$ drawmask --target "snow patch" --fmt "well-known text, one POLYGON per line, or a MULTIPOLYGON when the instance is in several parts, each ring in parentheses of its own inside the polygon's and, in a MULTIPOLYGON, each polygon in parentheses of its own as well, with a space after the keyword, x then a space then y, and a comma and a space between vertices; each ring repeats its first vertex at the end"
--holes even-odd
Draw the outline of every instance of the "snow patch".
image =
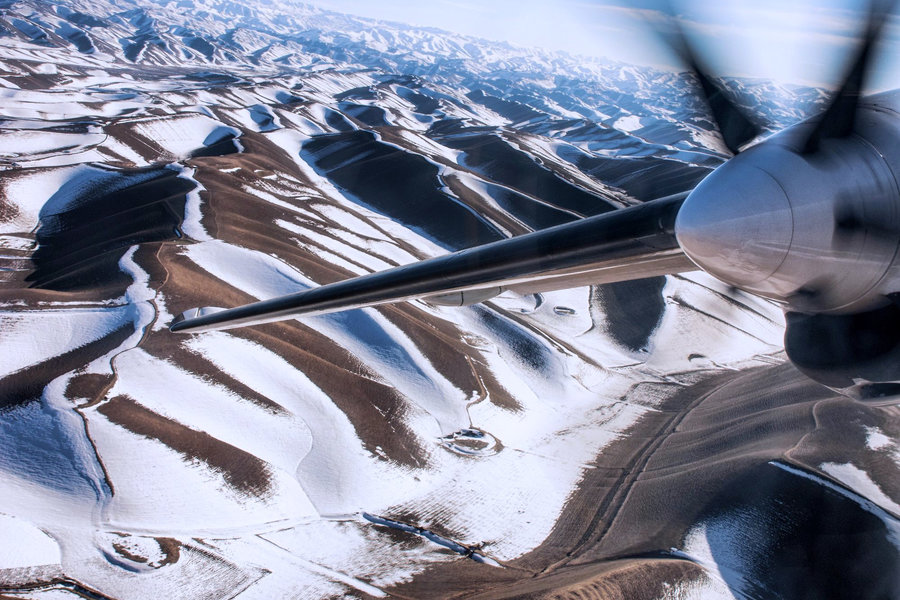
POLYGON ((187 194, 186 198, 184 219, 182 225, 182 231, 189 237, 199 242, 208 241, 213 239, 202 225, 202 200, 199 193, 206 190, 194 177, 196 170, 174 162, 166 167, 179 173, 178 177, 191 182, 194 186, 187 194))
POLYGON ((160 119, 151 119, 137 122, 133 125, 135 132, 174 156, 181 158, 188 157, 192 152, 232 136, 236 138, 241 135, 240 130, 198 113, 160 119))
POLYGON ((59 564, 61 560, 59 545, 48 535, 33 525, 21 519, 0 513, 0 540, 5 540, 0 546, 0 569, 20 568, 54 564, 59 564))
POLYGON ((881 488, 871 478, 867 473, 853 464, 824 463, 818 468, 864 497, 900 518, 900 505, 887 496, 881 488))
POLYGON ((616 129, 623 132, 628 133, 641 129, 643 125, 640 118, 636 115, 627 115, 616 120, 613 126, 616 129))
POLYGON ((0 334, 3 340, 3 351, 0 355, 0 378, 32 365, 44 362, 107 336, 131 321, 129 309, 125 306, 107 309, 26 310, 0 311, 0 334))

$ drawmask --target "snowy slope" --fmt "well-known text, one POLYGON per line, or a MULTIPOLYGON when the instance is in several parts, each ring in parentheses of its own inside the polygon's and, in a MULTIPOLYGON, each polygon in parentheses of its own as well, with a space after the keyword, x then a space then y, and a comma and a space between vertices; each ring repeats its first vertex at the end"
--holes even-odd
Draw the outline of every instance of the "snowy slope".
MULTIPOLYGON (((0 541, 20 544, 22 553, 0 552, 0 593, 136 598, 423 597, 432 581, 488 581, 499 586, 525 580, 592 548, 574 548, 570 529, 594 524, 631 473, 631 457, 656 448, 647 424, 674 423, 693 406, 680 392, 714 378, 781 363, 782 314, 775 306, 731 292, 702 274, 524 297, 505 295, 483 306, 438 309, 419 302, 218 333, 178 336, 167 331, 173 315, 193 306, 230 306, 366 273, 689 189, 726 158, 688 77, 344 16, 278 0, 258 5, 206 0, 189 9, 184 1, 0 1, 0 391, 0 541)), ((855 458, 804 459, 804 464, 846 484, 879 490, 882 510, 893 510, 899 492, 888 484, 891 420, 868 423, 872 442, 855 458)), ((735 82, 772 125, 798 119, 817 90, 772 90, 765 82, 735 82)), ((701 537, 725 521, 681 519, 663 513, 641 519, 677 522, 664 544, 648 535, 647 545, 703 564, 701 537)), ((672 581, 675 590, 727 588, 711 565, 709 575, 672 581)), ((613 541, 596 544, 603 559, 626 551, 613 541)), ((708 457, 696 455, 685 471, 702 470, 708 457)), ((647 580, 671 582, 648 567, 647 580)))

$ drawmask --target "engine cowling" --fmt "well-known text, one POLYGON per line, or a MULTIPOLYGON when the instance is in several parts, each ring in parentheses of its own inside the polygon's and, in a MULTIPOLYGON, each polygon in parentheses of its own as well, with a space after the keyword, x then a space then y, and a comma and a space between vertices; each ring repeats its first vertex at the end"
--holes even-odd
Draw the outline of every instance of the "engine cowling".
MULTIPOLYGON (((859 114, 856 135, 823 141, 818 151, 807 155, 800 150, 814 124, 805 122, 788 129, 733 158, 705 179, 686 200, 676 220, 676 234, 683 251, 701 268, 735 287, 779 302, 787 312, 853 314, 887 305, 886 295, 900 290, 900 185, 900 114, 869 104, 859 114)), ((893 102, 900 111, 900 95, 893 102)))
POLYGON ((785 350, 792 363, 809 377, 844 394, 863 400, 875 402, 900 395, 900 305, 892 303, 878 309, 849 315, 807 314, 786 312, 785 350))

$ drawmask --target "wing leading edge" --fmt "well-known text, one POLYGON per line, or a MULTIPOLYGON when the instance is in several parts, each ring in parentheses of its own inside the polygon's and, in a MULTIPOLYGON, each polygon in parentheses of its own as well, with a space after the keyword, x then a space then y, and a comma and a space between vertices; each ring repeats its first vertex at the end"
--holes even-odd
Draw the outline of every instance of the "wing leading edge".
POLYGON ((207 308, 191 309, 176 319, 169 328, 174 332, 195 332, 259 324, 279 320, 416 299, 442 305, 464 305, 486 300, 508 289, 521 293, 534 293, 592 284, 616 282, 698 269, 681 251, 674 234, 675 219, 686 193, 658 200, 414 263, 226 310, 207 308))

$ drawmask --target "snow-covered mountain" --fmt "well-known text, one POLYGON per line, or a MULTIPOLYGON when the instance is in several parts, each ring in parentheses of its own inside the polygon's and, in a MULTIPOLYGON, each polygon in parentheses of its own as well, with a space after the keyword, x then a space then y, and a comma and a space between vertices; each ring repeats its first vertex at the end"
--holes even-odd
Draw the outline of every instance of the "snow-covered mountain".
MULTIPOLYGON (((470 308, 438 308, 417 302, 224 332, 182 336, 167 331, 172 316, 194 306, 231 306, 377 270, 688 190, 727 157, 689 76, 535 50, 341 15, 291 3, 0 0, 0 583, 0 594, 16 597, 80 596, 106 598, 551 597, 608 591, 639 599, 778 593, 789 539, 830 551, 811 515, 828 508, 863 528, 881 566, 896 565, 897 421, 894 414, 834 397, 783 364, 781 311, 696 274, 522 297, 507 295, 470 308), (761 482, 759 494, 742 495, 748 480, 761 482)), ((817 90, 730 79, 735 95, 771 129, 801 118, 823 97, 817 90)), ((808 590, 833 589, 833 570, 813 562, 798 578, 808 590)), ((891 583, 847 574, 857 589, 891 583)))

